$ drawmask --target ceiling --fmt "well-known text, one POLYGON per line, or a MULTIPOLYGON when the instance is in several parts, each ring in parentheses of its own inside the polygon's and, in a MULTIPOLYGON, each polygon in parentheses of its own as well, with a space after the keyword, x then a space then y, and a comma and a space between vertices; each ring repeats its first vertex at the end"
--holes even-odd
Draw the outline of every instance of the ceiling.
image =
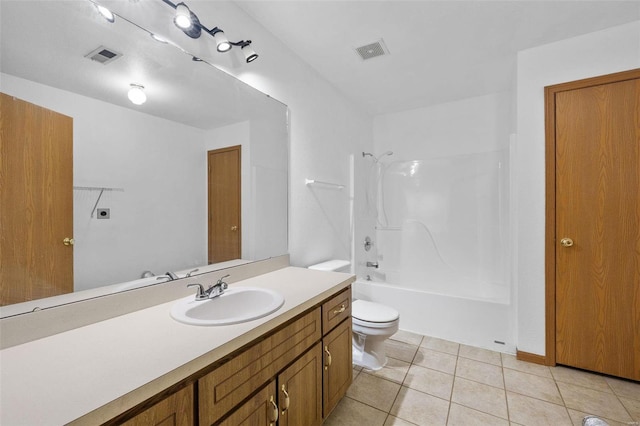
POLYGON ((618 25, 640 19, 640 1, 395 1, 329 1, 235 0, 240 7, 315 69, 349 99, 372 115, 401 111, 491 93, 510 90, 513 86, 516 72, 516 55, 518 51, 618 25), (390 54, 363 61, 355 52, 355 48, 380 40, 384 40, 390 54))

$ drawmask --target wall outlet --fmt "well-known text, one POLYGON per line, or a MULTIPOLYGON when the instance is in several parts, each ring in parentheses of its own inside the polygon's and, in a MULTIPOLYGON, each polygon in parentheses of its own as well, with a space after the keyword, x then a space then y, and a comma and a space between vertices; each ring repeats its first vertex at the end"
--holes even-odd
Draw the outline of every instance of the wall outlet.
POLYGON ((97 209, 97 219, 110 219, 110 209, 108 208, 104 208, 100 209, 97 209))

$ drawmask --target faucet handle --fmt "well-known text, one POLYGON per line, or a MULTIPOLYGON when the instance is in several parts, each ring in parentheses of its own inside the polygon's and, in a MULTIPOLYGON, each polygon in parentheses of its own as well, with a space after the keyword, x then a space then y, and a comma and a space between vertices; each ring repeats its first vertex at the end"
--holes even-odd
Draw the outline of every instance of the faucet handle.
POLYGON ((222 280, 230 276, 230 274, 227 274, 219 279, 216 283, 216 286, 219 286, 224 290, 228 288, 228 284, 222 280))
POLYGON ((198 283, 191 283, 193 284, 188 284, 187 287, 198 286, 198 289, 195 298, 197 300, 207 300, 209 297, 207 293, 204 289, 202 285, 198 283))

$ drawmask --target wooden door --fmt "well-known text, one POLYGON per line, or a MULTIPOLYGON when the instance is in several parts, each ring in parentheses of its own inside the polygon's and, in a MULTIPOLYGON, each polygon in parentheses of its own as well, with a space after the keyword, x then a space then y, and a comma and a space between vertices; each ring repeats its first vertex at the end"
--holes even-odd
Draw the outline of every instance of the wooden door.
POLYGON ((318 343, 278 376, 278 405, 280 409, 279 426, 298 426, 303 425, 307 426, 322 425, 322 345, 318 343))
POLYGON ((323 399, 324 403, 323 414, 326 419, 331 412, 346 393, 348 388, 352 382, 353 369, 352 362, 352 323, 350 318, 334 329, 323 338, 324 360, 323 389, 323 399))
POLYGON ((555 283, 555 342, 557 363, 640 381, 640 72, 634 76, 624 73, 620 82, 616 78, 603 80, 593 79, 556 88, 553 94, 555 104, 555 283))
POLYGON ((73 288, 73 247, 63 245, 64 238, 72 238, 73 228, 73 123, 71 118, 55 112, 4 94, 0 95, 0 306, 72 292, 73 288))
POLYGON ((208 255, 209 263, 214 263, 241 258, 241 146, 234 146, 208 152, 208 255))

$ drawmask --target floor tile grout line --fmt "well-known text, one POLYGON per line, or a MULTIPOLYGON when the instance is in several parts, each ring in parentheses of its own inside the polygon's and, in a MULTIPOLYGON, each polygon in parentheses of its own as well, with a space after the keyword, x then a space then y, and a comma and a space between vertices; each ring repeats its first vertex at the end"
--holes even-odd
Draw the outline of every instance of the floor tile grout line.
POLYGON ((510 424, 511 422, 511 412, 510 410, 508 397, 507 390, 506 380, 504 372, 505 366, 504 368, 504 363, 502 355, 500 355, 500 363, 504 393, 505 401, 507 412, 507 420, 510 424))
POLYGON ((447 424, 448 425, 451 412, 451 408, 453 403, 453 393, 454 391, 457 374, 458 363, 459 359, 460 346, 458 346, 458 350, 456 356, 456 362, 454 368, 453 375, 453 379, 450 393, 449 394, 449 404, 447 412, 447 416, 445 424, 447 424))

